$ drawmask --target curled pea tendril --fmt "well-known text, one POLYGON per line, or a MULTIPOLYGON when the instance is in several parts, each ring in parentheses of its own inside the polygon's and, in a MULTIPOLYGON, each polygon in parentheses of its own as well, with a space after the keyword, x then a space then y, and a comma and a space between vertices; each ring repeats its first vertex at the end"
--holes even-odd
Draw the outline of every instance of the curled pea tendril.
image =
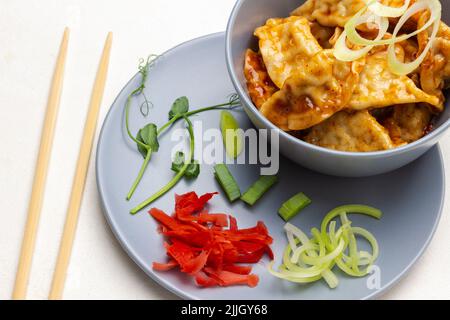
POLYGON ((141 114, 145 117, 147 117, 149 113, 149 110, 154 106, 152 102, 148 100, 145 94, 146 93, 143 93, 144 101, 140 106, 140 110, 141 114))
MULTIPOLYGON (((132 98, 136 96, 143 95, 144 101, 140 106, 140 112, 144 117, 148 116, 150 108, 153 108, 153 104, 147 97, 144 91, 149 71, 159 57, 158 55, 150 55, 146 60, 142 59, 139 60, 138 70, 141 76, 140 85, 129 94, 125 106, 125 125, 127 133, 131 140, 135 142, 139 147, 147 149, 147 153, 138 175, 133 184, 127 196, 127 200, 130 200, 133 194, 141 180, 151 158, 152 153, 152 149, 140 139, 134 136, 131 132, 129 124, 129 114, 132 98)), ((202 108, 191 111, 188 111, 173 118, 157 130, 157 136, 163 132, 177 121, 184 118, 188 124, 189 130, 192 131, 192 124, 189 119, 189 117, 209 110, 228 109, 233 109, 242 105, 238 95, 235 93, 228 96, 228 102, 212 106, 202 108)), ((181 177, 182 175, 178 174, 174 180, 172 181, 158 193, 145 202, 143 206, 145 206, 158 198, 173 187, 181 177)), ((143 208, 139 206, 131 211, 134 215, 143 208)), ((193 138, 191 135, 191 144, 193 144, 193 138)))
POLYGON ((146 60, 142 58, 139 61, 138 69, 140 74, 142 75, 141 82, 140 86, 135 90, 134 95, 138 95, 142 94, 144 98, 144 102, 140 106, 140 111, 143 116, 147 117, 151 108, 153 108, 153 104, 147 97, 144 92, 145 86, 146 81, 148 77, 148 73, 149 69, 153 66, 157 59, 158 59, 159 55, 152 54, 148 56, 146 60))
POLYGON ((228 96, 230 106, 234 108, 235 107, 237 107, 241 105, 241 102, 239 97, 237 93, 232 93, 234 94, 229 95, 229 98, 228 96))

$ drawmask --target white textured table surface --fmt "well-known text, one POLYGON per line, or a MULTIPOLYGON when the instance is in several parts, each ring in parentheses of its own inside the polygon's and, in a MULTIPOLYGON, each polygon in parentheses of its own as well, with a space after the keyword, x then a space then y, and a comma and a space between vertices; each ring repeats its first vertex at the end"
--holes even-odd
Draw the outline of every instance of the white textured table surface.
MULTIPOLYGON (((30 279, 28 298, 45 299, 48 294, 60 238, 90 93, 101 51, 107 31, 115 32, 109 75, 99 124, 119 91, 135 72, 138 59, 152 53, 160 53, 181 42, 203 35, 223 30, 235 0, 124 0, 0 0, 0 205, 0 299, 9 299, 12 291, 43 120, 50 82, 63 29, 67 24, 72 30, 61 106, 32 271, 30 279)), ((93 153, 78 228, 64 295, 65 299, 167 299, 176 297, 152 281, 129 259, 113 236, 102 214, 96 187, 93 153)), ((442 221, 428 250, 409 274, 383 298, 392 299, 450 299, 450 224, 448 194, 442 221)), ((450 138, 448 135, 441 143, 447 170, 450 168, 450 138)))

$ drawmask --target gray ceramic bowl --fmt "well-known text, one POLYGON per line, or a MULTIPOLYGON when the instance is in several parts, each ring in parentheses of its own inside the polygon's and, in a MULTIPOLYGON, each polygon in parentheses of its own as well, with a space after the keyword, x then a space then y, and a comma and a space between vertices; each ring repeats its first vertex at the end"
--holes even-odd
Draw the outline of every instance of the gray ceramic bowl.
MULTIPOLYGON (((369 176, 388 172, 399 168, 415 160, 421 156, 439 141, 450 125, 448 102, 447 108, 437 121, 434 131, 418 141, 403 147, 387 151, 363 153, 339 152, 312 145, 298 139, 280 130, 280 151, 285 156, 305 167, 326 174, 347 177, 358 177, 369 176)), ((264 117, 253 104, 247 92, 243 70, 245 49, 250 48, 257 49, 257 42, 253 34, 255 28, 264 24, 267 19, 274 17, 284 17, 305 1, 285 0, 238 0, 233 10, 227 27, 226 44, 226 56, 229 73, 232 81, 243 103, 246 113, 257 128, 279 129, 264 117)), ((450 3, 443 1, 443 20, 450 22, 450 3)))

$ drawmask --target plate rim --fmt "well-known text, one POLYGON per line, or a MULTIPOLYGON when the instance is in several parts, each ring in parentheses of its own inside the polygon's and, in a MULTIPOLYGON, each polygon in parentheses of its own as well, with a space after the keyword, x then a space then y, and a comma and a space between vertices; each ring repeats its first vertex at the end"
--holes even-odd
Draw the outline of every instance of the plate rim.
POLYGON ((386 293, 396 285, 411 272, 413 268, 416 264, 423 256, 423 255, 430 245, 434 237, 438 227, 442 218, 443 209, 445 204, 446 186, 446 177, 444 161, 443 154, 439 143, 438 143, 423 155, 414 161, 418 161, 422 157, 428 153, 433 151, 433 148, 437 150, 439 156, 440 170, 442 172, 441 195, 440 204, 436 218, 431 231, 423 245, 417 252, 416 256, 411 261, 404 269, 404 270, 395 277, 388 283, 382 287, 382 288, 367 296, 363 300, 370 300, 375 299, 386 293))
MULTIPOLYGON (((159 285, 180 298, 190 300, 199 300, 200 298, 185 292, 169 281, 164 279, 148 268, 148 264, 141 261, 119 229, 120 229, 109 213, 108 205, 105 202, 103 186, 100 182, 99 157, 101 147, 106 123, 110 117, 118 99, 129 85, 139 73, 137 72, 126 83, 119 92, 110 106, 106 115, 103 120, 97 143, 95 163, 96 181, 97 188, 101 204, 102 212, 114 236, 122 248, 136 265, 148 276, 159 285)), ((439 210, 430 233, 420 249, 408 265, 395 277, 381 288, 366 296, 359 300, 367 300, 374 299, 386 293, 403 279, 407 275, 422 256, 431 243, 441 219, 445 201, 446 188, 445 169, 443 155, 439 143, 438 143, 427 152, 437 149, 440 165, 440 171, 442 172, 441 195, 439 210)), ((208 41, 217 38, 223 38, 224 42, 226 35, 224 31, 209 34, 194 38, 183 42, 165 51, 161 56, 170 54, 187 45, 193 45, 197 42, 208 41)))

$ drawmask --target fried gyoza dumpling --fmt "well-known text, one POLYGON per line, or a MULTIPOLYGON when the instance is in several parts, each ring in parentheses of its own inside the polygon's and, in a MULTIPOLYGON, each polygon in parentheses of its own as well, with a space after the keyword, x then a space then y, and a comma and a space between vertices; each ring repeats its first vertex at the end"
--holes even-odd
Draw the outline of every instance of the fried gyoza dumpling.
POLYGON ((311 21, 318 21, 322 26, 335 27, 337 26, 344 27, 347 21, 355 15, 360 10, 365 6, 364 0, 307 0, 304 4, 292 12, 291 15, 296 16, 302 16, 306 17, 311 21))
POLYGON ((407 104, 405 105, 401 105, 395 106, 392 115, 383 121, 383 125, 388 131, 391 138, 395 144, 411 143, 423 137, 427 132, 432 118, 432 114, 430 110, 426 105, 420 104, 407 104))
POLYGON ((439 99, 426 93, 417 87, 413 80, 406 76, 400 76, 391 72, 388 66, 387 57, 387 51, 383 50, 372 54, 366 57, 366 63, 360 77, 360 81, 358 85, 354 90, 353 95, 347 108, 353 110, 361 110, 371 108, 380 108, 400 104, 424 102, 434 106, 439 105, 439 99))
POLYGON ((304 64, 308 62, 311 57, 323 49, 311 32, 309 21, 305 18, 301 17, 290 17, 283 19, 269 19, 265 25, 256 29, 255 34, 259 39, 259 43, 260 51, 270 77, 277 87, 281 88, 286 80, 291 74, 293 70, 303 68, 304 64))
POLYGON ((262 106, 261 111, 264 116, 281 129, 286 131, 307 129, 325 120, 342 109, 348 104, 353 92, 359 81, 359 74, 362 70, 364 65, 364 58, 353 62, 343 62, 336 59, 333 54, 333 50, 322 50, 313 57, 301 68, 296 69, 286 81, 281 90, 277 92, 262 106))
MULTIPOLYGON (((436 111, 443 111, 445 98, 442 91, 445 86, 445 81, 450 79, 450 29, 445 23, 441 22, 440 28, 432 48, 425 59, 420 68, 420 77, 422 89, 426 92, 439 98, 439 103, 436 111)), ((418 37, 420 52, 425 48, 429 40, 429 35, 428 30, 419 34, 418 37)), ((420 17, 418 24, 419 28, 425 24, 430 14, 427 12, 420 17)))
POLYGON ((387 150, 395 147, 386 129, 378 123, 374 117, 366 110, 353 112, 342 111, 337 113, 327 120, 320 124, 312 128, 305 138, 306 142, 326 148, 343 151, 352 152, 366 152, 387 150))
POLYGON ((336 28, 330 27, 325 27, 316 22, 310 22, 310 26, 312 35, 314 36, 322 48, 326 49, 330 49, 333 47, 333 43, 329 42, 335 37, 336 32, 336 28))
POLYGON ((280 91, 276 93, 262 106, 261 111, 267 118, 282 129, 287 131, 294 130, 303 130, 313 126, 325 120, 342 109, 353 110, 360 110, 386 107, 399 104, 416 103, 424 102, 433 105, 439 105, 439 99, 420 90, 410 77, 396 75, 390 71, 387 65, 387 50, 376 52, 361 60, 351 63, 342 62, 335 59, 331 50, 323 50, 312 59, 305 67, 293 73, 280 91))
POLYGON ((278 89, 274 84, 270 78, 267 72, 266 68, 262 59, 261 55, 255 52, 250 49, 248 49, 245 56, 244 74, 247 82, 247 87, 249 95, 257 108, 259 109, 278 89))
MULTIPOLYGON (((347 22, 359 11, 366 6, 365 0, 308 0, 290 14, 294 16, 303 16, 312 21, 318 21, 321 25, 331 27, 344 27, 347 22)), ((404 0, 381 0, 382 4, 394 7, 400 7, 404 5, 404 0)), ((417 1, 412 0, 410 4, 411 5, 417 1)), ((364 29, 363 26, 360 27, 364 29)))

